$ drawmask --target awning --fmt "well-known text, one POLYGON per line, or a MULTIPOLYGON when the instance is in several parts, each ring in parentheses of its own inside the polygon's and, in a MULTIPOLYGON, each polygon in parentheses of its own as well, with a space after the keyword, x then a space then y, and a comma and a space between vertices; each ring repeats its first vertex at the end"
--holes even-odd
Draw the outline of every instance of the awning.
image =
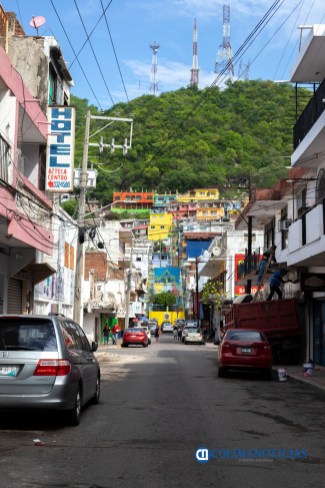
POLYGON ((47 263, 35 263, 27 265, 24 269, 32 274, 32 281, 33 285, 36 285, 55 273, 57 271, 47 263))

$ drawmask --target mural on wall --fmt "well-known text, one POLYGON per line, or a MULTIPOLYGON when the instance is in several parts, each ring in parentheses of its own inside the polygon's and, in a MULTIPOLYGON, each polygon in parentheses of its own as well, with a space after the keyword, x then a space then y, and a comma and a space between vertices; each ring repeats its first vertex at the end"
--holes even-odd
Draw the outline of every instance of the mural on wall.
POLYGON ((160 293, 169 291, 173 293, 177 290, 179 292, 181 288, 181 278, 180 269, 176 267, 167 267, 163 268, 154 268, 154 287, 155 293, 160 293))

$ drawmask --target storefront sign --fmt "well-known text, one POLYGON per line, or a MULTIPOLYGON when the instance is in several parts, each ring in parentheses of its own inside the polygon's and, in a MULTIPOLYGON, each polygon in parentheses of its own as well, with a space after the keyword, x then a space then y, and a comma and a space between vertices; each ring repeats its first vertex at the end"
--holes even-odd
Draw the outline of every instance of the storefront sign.
POLYGON ((73 191, 74 168, 74 154, 75 132, 75 107, 59 106, 61 107, 49 107, 48 112, 48 119, 51 124, 50 129, 50 133, 48 137, 47 155, 46 178, 46 190, 57 192, 69 192, 73 191))

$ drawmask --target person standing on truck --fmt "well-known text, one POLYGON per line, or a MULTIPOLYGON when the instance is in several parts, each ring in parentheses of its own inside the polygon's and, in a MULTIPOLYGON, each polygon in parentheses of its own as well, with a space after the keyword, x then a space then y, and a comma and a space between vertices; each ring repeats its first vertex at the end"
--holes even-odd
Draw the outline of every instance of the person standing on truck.
POLYGON ((277 246, 273 245, 263 253, 262 258, 259 264, 257 282, 257 284, 261 286, 263 283, 263 277, 265 273, 266 270, 267 272, 267 266, 272 262, 276 264, 277 262, 275 256, 276 247, 277 246))
POLYGON ((270 292, 267 298, 267 301, 271 300, 275 292, 278 296, 278 299, 282 299, 282 292, 280 288, 281 284, 285 283, 282 277, 287 273, 284 269, 278 269, 278 270, 274 272, 270 280, 270 292))

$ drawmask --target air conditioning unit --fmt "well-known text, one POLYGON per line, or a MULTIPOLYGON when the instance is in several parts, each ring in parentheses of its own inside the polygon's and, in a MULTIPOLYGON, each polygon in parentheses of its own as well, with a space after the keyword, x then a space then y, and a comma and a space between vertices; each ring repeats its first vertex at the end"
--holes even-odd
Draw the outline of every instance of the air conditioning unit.
POLYGON ((292 219, 283 219, 278 222, 278 230, 281 231, 287 231, 292 223, 292 219))

